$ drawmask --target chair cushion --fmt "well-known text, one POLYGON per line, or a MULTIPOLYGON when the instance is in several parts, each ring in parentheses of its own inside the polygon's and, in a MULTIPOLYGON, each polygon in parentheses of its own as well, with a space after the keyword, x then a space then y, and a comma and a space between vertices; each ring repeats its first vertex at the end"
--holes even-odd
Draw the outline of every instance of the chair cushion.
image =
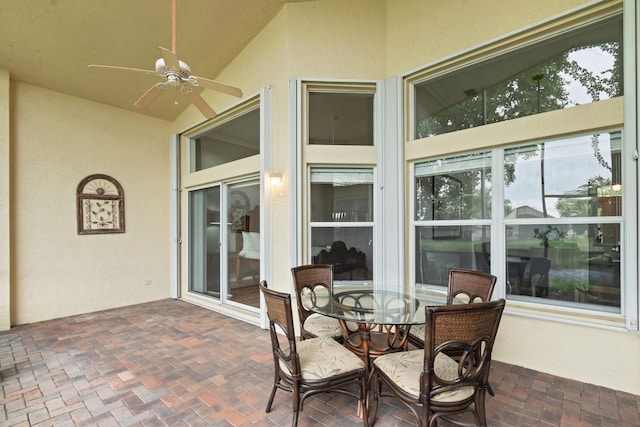
POLYGON ((260 259, 260 234, 256 232, 247 232, 243 231, 242 234, 243 242, 243 246, 238 255, 241 257, 253 259, 260 259))
MULTIPOLYGON (((300 362, 301 372, 303 380, 321 380, 345 373, 352 372, 359 369, 364 369, 364 362, 358 357, 333 339, 328 337, 319 337, 296 342, 297 350, 300 362)), ((289 372, 287 366, 281 361, 280 366, 285 372, 289 372)))
MULTIPOLYGON (((412 350, 414 351, 399 352, 381 356, 374 360, 375 367, 381 371, 404 391, 412 396, 417 400, 419 398, 420 386, 420 376, 423 371, 424 359, 424 350, 412 350)), ((447 355, 440 353, 436 356, 434 370, 439 377, 446 380, 453 380, 458 378, 458 363, 447 355)), ((473 395, 475 391, 474 387, 470 386, 463 386, 459 388, 451 391, 438 394, 431 399, 434 401, 447 402, 451 402, 463 400, 473 395)))
POLYGON ((330 337, 335 338, 342 337, 342 330, 339 322, 337 319, 315 313, 308 317, 304 323, 304 329, 309 332, 319 337, 330 337))

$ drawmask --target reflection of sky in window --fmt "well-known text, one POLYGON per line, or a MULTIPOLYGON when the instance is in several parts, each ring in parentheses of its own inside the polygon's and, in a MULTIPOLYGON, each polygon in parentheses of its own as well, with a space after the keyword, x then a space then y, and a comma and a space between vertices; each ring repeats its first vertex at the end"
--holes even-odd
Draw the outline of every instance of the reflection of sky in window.
MULTIPOLYGON (((611 179, 611 171, 601 165, 596 158, 592 146, 592 135, 544 143, 544 160, 545 194, 554 195, 584 193, 588 181, 596 176, 611 179)), ((527 159, 517 158, 515 166, 515 181, 505 187, 505 199, 510 201, 513 209, 523 206, 529 206, 542 212, 541 155, 539 151, 527 159)), ((608 165, 611 165, 609 133, 602 133, 598 137, 600 151, 608 165)), ((546 202, 547 214, 552 217, 561 217, 555 206, 558 197, 547 197, 546 202)))
MULTIPOLYGON (((605 75, 605 71, 613 69, 614 63, 614 56, 605 51, 599 47, 589 47, 570 53, 568 57, 569 61, 575 62, 590 72, 595 76, 600 77, 610 77, 612 72, 608 71, 605 75)), ((575 80, 566 73, 561 73, 562 78, 566 81, 565 89, 568 93, 568 98, 569 106, 581 105, 593 102, 592 97, 588 94, 586 89, 580 82, 575 80)), ((600 92, 600 99, 606 99, 609 97, 606 93, 600 92)))

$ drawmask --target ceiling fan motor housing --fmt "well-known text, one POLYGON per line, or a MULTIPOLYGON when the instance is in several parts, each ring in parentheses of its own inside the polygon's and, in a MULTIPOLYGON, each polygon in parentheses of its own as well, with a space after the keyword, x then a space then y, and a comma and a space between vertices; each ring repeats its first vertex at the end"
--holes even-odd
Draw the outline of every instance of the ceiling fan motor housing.
POLYGON ((166 65, 163 57, 156 60, 155 67, 157 74, 163 75, 167 78, 168 84, 176 86, 180 84, 182 80, 188 80, 191 74, 191 70, 189 66, 185 63, 183 61, 179 61, 180 69, 175 69, 166 65))

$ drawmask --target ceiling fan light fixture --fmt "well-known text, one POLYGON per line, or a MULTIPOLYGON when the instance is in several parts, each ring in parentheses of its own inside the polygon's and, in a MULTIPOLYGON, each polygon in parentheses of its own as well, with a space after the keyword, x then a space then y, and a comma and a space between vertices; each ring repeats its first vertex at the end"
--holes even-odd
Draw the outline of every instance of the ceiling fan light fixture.
POLYGON ((180 77, 174 74, 168 74, 167 77, 167 84, 171 86, 179 86, 181 82, 181 81, 180 77))

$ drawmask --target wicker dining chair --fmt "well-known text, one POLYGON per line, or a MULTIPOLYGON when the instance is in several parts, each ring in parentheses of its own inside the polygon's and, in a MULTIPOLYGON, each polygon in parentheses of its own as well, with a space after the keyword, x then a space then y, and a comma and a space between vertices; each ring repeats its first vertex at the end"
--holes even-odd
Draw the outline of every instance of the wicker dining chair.
POLYGON ((319 337, 296 341, 290 295, 268 289, 266 281, 261 281, 260 286, 266 304, 275 370, 274 384, 266 408, 267 413, 271 411, 275 395, 278 389, 293 393, 293 417, 292 426, 297 426, 299 413, 303 410, 304 399, 312 395, 324 392, 339 392, 356 398, 359 402, 358 406, 363 410, 363 426, 368 427, 368 418, 366 410, 367 378, 364 362, 330 337, 319 337))
MULTIPOLYGON (((451 268, 449 272, 447 296, 449 305, 455 301, 464 302, 484 302, 490 300, 496 283, 497 277, 487 273, 475 270, 455 268, 451 268)), ((416 325, 411 328, 409 334, 409 342, 419 348, 424 348, 424 325, 416 325)))
POLYGON ((322 336, 323 337, 331 337, 342 343, 343 338, 343 333, 339 321, 336 319, 316 313, 306 309, 302 304, 301 298, 304 293, 313 291, 313 289, 320 286, 333 290, 333 265, 329 264, 311 264, 291 268, 295 292, 300 325, 300 340, 322 336))
POLYGON ((380 398, 394 396, 404 403, 417 418, 419 426, 435 426, 440 418, 459 423, 468 421, 453 415, 470 412, 475 420, 473 425, 486 426, 485 402, 492 350, 505 303, 504 298, 497 301, 425 307, 426 329, 423 349, 385 355, 375 359, 372 379, 373 395, 370 407, 370 424, 374 425, 380 398), (449 352, 463 354, 458 360, 448 356, 449 352))

